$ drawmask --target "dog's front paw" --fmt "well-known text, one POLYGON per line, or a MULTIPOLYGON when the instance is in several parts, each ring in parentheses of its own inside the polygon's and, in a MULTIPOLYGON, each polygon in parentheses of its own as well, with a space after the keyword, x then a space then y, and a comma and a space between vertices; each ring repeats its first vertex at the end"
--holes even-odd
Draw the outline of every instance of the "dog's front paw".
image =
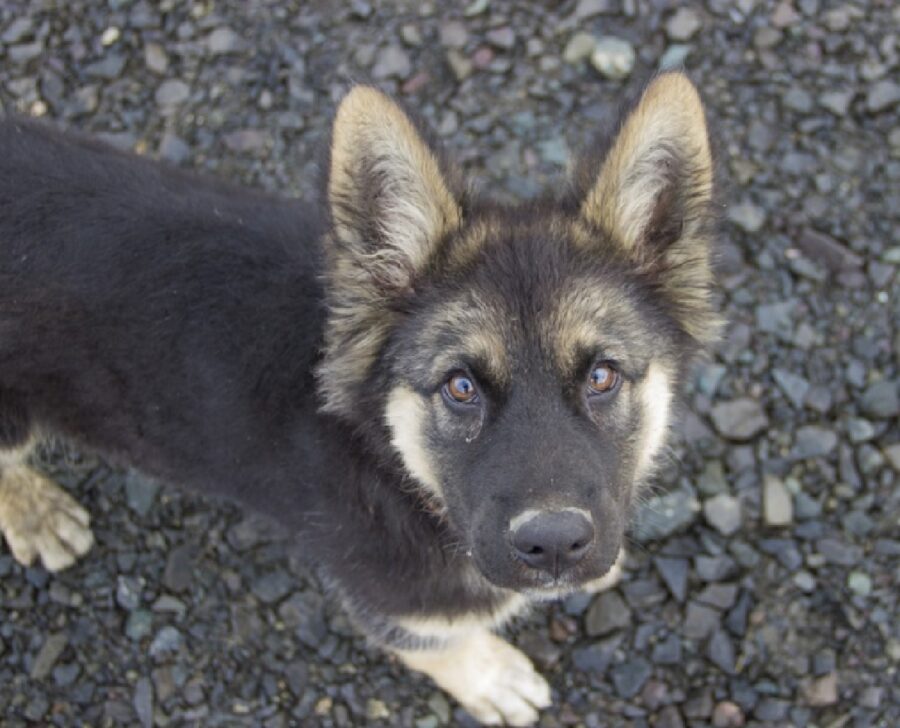
POLYGON ((26 467, 6 470, 0 477, 0 528, 15 559, 24 566, 30 566, 38 555, 47 571, 56 571, 69 567, 93 545, 93 536, 89 526, 89 515, 68 493, 42 475, 26 467))
POLYGON ((409 667, 427 674, 439 685, 457 699, 464 708, 485 725, 530 726, 538 720, 538 710, 551 704, 550 686, 534 669, 529 659, 519 650, 487 631, 478 631, 441 650, 399 652, 400 656, 409 667))

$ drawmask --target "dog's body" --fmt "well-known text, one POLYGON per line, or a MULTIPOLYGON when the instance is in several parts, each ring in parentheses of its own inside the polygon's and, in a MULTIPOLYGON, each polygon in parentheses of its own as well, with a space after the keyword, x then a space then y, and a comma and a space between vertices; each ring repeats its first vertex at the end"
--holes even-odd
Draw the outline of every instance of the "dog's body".
POLYGON ((658 78, 626 121, 608 154, 582 165, 569 198, 505 210, 474 201, 405 115, 377 91, 360 86, 343 100, 333 127, 325 210, 224 187, 20 121, 0 122, 0 527, 18 560, 61 569, 91 546, 86 513, 25 462, 31 445, 45 434, 59 435, 177 484, 237 500, 280 521, 322 571, 361 628, 416 669, 426 671, 484 722, 530 723, 550 691, 523 656, 488 632, 529 601, 612 581, 618 568, 627 512, 662 443, 677 375, 714 335, 707 225, 711 172, 705 127, 697 95, 683 76, 658 78))

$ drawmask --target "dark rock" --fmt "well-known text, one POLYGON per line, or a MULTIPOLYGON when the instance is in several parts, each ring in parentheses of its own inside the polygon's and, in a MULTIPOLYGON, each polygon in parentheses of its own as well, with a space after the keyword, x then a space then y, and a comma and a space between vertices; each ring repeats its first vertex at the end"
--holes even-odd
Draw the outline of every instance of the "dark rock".
POLYGON ((686 596, 689 566, 689 561, 683 558, 663 557, 654 557, 654 564, 662 579, 666 586, 677 601, 683 602, 686 596))
POLYGON ((614 686, 620 697, 628 699, 636 695, 650 676, 652 672, 652 667, 647 661, 641 658, 637 658, 616 666, 612 669, 611 674, 614 686))
POLYGON ((719 612, 711 608, 696 602, 692 601, 687 604, 686 614, 682 627, 682 632, 686 638, 693 640, 703 640, 718 628, 721 617, 719 612))
POLYGON ((616 630, 628 627, 631 622, 631 611, 617 591, 607 591, 597 596, 587 613, 585 619, 585 630, 588 635, 593 637, 606 635, 616 630))

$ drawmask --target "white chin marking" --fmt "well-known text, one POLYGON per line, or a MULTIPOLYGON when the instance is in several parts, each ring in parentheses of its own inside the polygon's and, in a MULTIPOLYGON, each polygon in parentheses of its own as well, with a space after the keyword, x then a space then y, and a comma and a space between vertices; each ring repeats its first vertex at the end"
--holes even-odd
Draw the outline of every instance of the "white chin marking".
POLYGON ((385 418, 392 434, 391 439, 392 444, 401 457, 407 471, 432 495, 441 498, 442 490, 430 460, 425 442, 424 428, 427 415, 425 401, 407 386, 397 386, 389 395, 385 412, 385 418))
POLYGON ((642 405, 642 424, 638 447, 638 453, 635 474, 638 481, 648 474, 655 459, 664 444, 667 434, 672 393, 667 372, 659 363, 651 363, 644 381, 641 386, 640 397, 642 405))

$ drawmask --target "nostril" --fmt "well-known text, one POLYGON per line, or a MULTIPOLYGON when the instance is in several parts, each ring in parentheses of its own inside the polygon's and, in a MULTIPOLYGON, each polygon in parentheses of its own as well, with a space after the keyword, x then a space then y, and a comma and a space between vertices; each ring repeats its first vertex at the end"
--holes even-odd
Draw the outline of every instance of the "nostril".
POLYGON ((579 540, 571 544, 569 548, 569 552, 575 552, 583 548, 588 544, 584 541, 579 540))
POLYGON ((536 545, 527 550, 528 555, 540 555, 544 553, 544 549, 541 547, 536 545))

